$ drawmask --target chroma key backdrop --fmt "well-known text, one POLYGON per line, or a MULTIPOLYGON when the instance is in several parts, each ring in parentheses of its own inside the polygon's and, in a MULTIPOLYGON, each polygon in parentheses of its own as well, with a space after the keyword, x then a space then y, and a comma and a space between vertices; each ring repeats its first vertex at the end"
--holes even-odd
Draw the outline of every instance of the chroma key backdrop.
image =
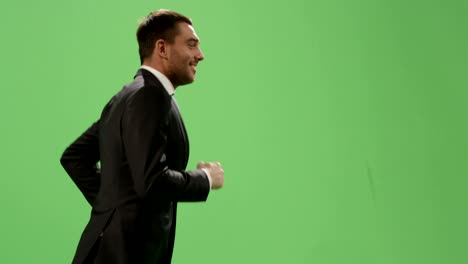
POLYGON ((193 169, 198 161, 220 161, 225 169, 225 187, 211 192, 206 203, 179 203, 177 233, 173 263, 238 264, 467 264, 468 205, 468 2, 459 0, 398 0, 180 1, 43 0, 39 1, 1 1, 0 6, 1 46, 0 50, 2 82, 0 111, 2 127, 0 133, 1 176, 0 263, 70 263, 91 209, 58 162, 63 150, 98 118, 105 103, 133 77, 140 65, 135 34, 139 20, 155 9, 164 8, 175 10, 192 18, 206 59, 199 64, 195 83, 177 88, 176 96, 190 137, 190 160, 188 169, 193 169))

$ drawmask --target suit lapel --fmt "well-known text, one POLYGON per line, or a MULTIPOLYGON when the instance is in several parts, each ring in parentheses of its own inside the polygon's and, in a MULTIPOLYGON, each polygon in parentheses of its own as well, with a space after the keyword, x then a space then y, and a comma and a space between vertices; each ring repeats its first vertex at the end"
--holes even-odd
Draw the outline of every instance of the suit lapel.
POLYGON ((185 126, 182 118, 176 101, 174 97, 172 96, 171 95, 172 101, 172 106, 173 118, 174 116, 173 122, 180 135, 181 135, 179 143, 180 142, 182 146, 179 146, 183 149, 182 151, 184 154, 182 165, 184 170, 187 165, 189 156, 189 142, 185 126))
POLYGON ((185 170, 188 162, 189 156, 189 143, 187 134, 186 129, 184 124, 176 101, 174 97, 168 94, 160 81, 150 72, 144 69, 140 69, 137 73, 137 76, 142 75, 145 82, 144 86, 155 86, 155 89, 163 89, 168 98, 171 102, 172 105, 170 114, 169 125, 168 137, 167 156, 170 157, 169 163, 177 169, 185 170))

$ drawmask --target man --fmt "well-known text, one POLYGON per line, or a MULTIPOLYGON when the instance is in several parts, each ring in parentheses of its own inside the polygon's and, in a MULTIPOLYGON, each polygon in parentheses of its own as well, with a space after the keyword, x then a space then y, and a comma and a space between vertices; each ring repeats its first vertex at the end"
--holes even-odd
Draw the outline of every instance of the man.
POLYGON ((127 85, 108 102, 98 120, 66 149, 61 158, 61 163, 92 207, 91 218, 82 235, 74 258, 73 263, 109 263, 116 264, 125 263, 132 264, 149 263, 158 264, 171 262, 175 233, 177 201, 206 201, 210 189, 220 189, 224 183, 224 172, 218 162, 208 163, 199 162, 195 170, 185 171, 188 160, 189 146, 185 128, 175 100, 172 95, 177 87, 194 81, 197 63, 205 58, 199 47, 199 39, 194 30, 190 19, 173 11, 159 10, 151 13, 138 27, 137 36, 142 67, 138 71, 133 82, 127 85), (98 161, 102 162, 100 170, 96 165, 98 161))

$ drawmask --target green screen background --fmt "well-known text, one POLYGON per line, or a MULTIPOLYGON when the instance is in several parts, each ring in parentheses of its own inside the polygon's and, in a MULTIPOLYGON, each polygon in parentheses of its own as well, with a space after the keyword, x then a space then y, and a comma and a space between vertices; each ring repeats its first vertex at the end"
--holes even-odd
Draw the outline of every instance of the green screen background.
POLYGON ((225 188, 211 193, 207 203, 180 203, 177 234, 173 263, 376 263, 380 264, 451 263, 468 263, 467 247, 468 127, 467 121, 468 1, 341 0, 237 1, 69 1, 47 0, 42 1, 3 1, 0 5, 2 82, 0 112, 2 124, 1 137, 0 195, 2 216, 0 222, 0 263, 70 263, 80 236, 89 216, 90 208, 59 164, 61 152, 98 117, 104 104, 126 83, 130 82, 139 66, 135 33, 139 20, 155 8, 170 8, 190 16, 201 39, 206 60, 199 64, 196 83, 178 88, 176 95, 192 142, 189 170, 199 161, 220 161, 225 169, 225 188))

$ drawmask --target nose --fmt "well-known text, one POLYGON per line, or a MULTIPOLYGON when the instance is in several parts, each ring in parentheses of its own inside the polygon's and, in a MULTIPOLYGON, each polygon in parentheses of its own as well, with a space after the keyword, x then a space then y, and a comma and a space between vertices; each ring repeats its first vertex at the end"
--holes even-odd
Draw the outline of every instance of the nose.
POLYGON ((198 55, 197 53, 196 58, 199 62, 200 61, 204 60, 204 58, 205 58, 203 53, 202 53, 201 49, 198 49, 198 55))

